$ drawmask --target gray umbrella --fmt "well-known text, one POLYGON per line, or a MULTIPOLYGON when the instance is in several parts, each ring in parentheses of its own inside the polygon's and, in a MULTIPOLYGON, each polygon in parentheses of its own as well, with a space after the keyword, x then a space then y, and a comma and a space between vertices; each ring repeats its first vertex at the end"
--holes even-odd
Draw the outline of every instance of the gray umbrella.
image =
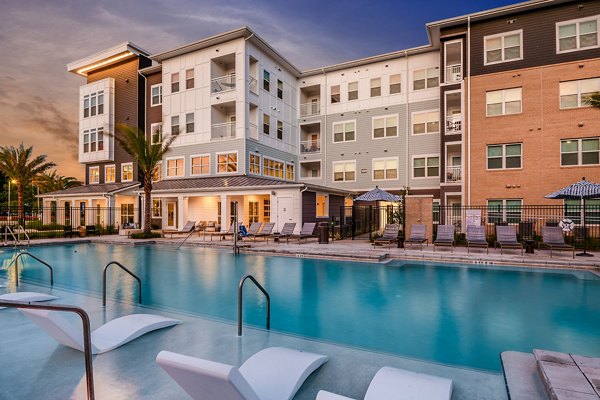
POLYGON ((398 202, 401 200, 400 196, 395 195, 381 189, 377 185, 374 189, 354 199, 354 201, 370 201, 368 202, 377 201, 398 202))
POLYGON ((587 232, 585 220, 585 199, 596 198, 600 198, 600 184, 586 181, 584 176, 581 181, 572 184, 566 187, 545 196, 545 198, 556 199, 579 199, 583 201, 583 206, 584 210, 583 214, 584 236, 584 252, 576 255, 583 256, 593 256, 587 252, 587 232))

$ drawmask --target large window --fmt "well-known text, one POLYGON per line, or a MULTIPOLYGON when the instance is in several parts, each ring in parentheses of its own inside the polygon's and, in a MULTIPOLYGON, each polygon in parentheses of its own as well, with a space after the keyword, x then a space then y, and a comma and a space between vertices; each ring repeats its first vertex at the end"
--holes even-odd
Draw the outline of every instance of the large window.
POLYGON ((426 112, 412 113, 412 134, 439 133, 440 129, 439 116, 439 111, 430 111, 426 112))
POLYGON ((105 177, 104 182, 107 183, 114 183, 116 178, 115 177, 115 165, 108 165, 106 166, 105 167, 105 177))
POLYGON ((286 163, 286 180, 294 181, 295 179, 295 168, 294 164, 292 164, 286 163))
POLYGON ((263 132, 264 134, 269 135, 270 133, 270 116, 266 114, 263 114, 263 132))
POLYGON ((103 91, 98 91, 100 92, 90 94, 84 96, 83 107, 83 117, 86 118, 92 116, 98 115, 102 115, 104 111, 104 95, 103 91))
POLYGON ((232 153, 225 153, 217 154, 217 173, 235 173, 238 171, 237 152, 232 153))
POLYGON ((258 222, 259 218, 259 202, 249 202, 248 205, 248 219, 249 223, 258 222))
POLYGON ((186 133, 193 133, 195 129, 194 117, 194 113, 189 113, 187 114, 186 115, 186 133))
POLYGON ((589 49, 598 47, 599 43, 598 27, 600 16, 596 16, 594 17, 568 21, 557 23, 557 53, 558 53, 589 49))
POLYGON ((270 74, 267 70, 263 70, 263 89, 268 92, 270 91, 270 74))
POLYGON ((99 183, 99 167, 97 166, 93 167, 90 167, 89 170, 89 183, 91 184, 95 184, 99 183))
POLYGON ((600 199, 586 199, 584 202, 580 199, 564 199, 564 217, 571 219, 576 224, 581 224, 584 217, 587 226, 592 224, 599 225, 600 223, 600 199), (584 203, 585 205, 585 212, 584 209, 584 203))
POLYGON ((269 176, 284 179, 284 163, 280 161, 275 160, 264 157, 263 160, 263 176, 269 176))
POLYGON ((415 157, 413 160, 413 178, 439 177, 439 156, 424 156, 422 157, 415 157))
POLYGON ((161 161, 157 163, 153 170, 152 179, 153 182, 157 182, 161 180, 162 180, 162 161, 161 161))
POLYGON ((182 156, 181 158, 167 159, 167 177, 183 177, 184 175, 184 159, 182 156))
POLYGON ((151 86, 151 106, 157 106, 162 104, 162 84, 157 84, 159 85, 155 85, 151 86))
POLYGON ((334 181, 338 182, 343 181, 355 181, 356 177, 356 161, 341 161, 339 162, 333 162, 333 171, 334 181))
POLYGON ((593 165, 597 165, 600 164, 600 138, 587 138, 583 139, 571 139, 561 140, 561 166, 593 165))
POLYGON ((515 88, 500 90, 486 92, 486 116, 492 116, 516 114, 522 113, 522 88, 515 88))
POLYGON ((174 93, 179 92, 179 73, 175 73, 171 74, 171 92, 174 93))
POLYGON ((186 89, 190 89, 194 88, 194 69, 190 69, 186 70, 186 89))
POLYGON ((131 163, 126 163, 121 165, 121 180, 122 182, 133 181, 133 164, 131 163))
POLYGON ((393 74, 395 75, 390 75, 390 84, 389 88, 390 94, 394 94, 401 93, 401 75, 399 74, 393 74))
POLYGON ((281 121, 277 121, 277 139, 283 140, 283 122, 281 121))
POLYGON ((340 85, 332 85, 330 89, 331 94, 330 101, 332 103, 339 103, 340 101, 340 85))
POLYGON ((379 117, 373 118, 373 138, 396 137, 398 134, 398 120, 397 116, 388 116, 384 117, 379 117))
POLYGON ((179 116, 171 116, 171 135, 179 135, 180 131, 179 126, 179 116))
POLYGON ((491 199, 487 201, 487 222, 491 224, 497 224, 505 222, 508 223, 518 223, 521 221, 522 209, 522 199, 491 199))
POLYGON ((372 78, 370 82, 370 96, 373 97, 381 96, 381 78, 372 78))
POLYGON ((372 163, 373 173, 373 180, 394 180, 398 178, 398 158, 382 158, 378 159, 373 159, 372 163))
POLYGON ((355 141, 355 121, 349 121, 347 122, 333 123, 333 142, 342 142, 355 141))
POLYGON ((260 155, 252 153, 250 153, 249 158, 249 172, 252 174, 260 175, 261 171, 260 166, 260 155))
POLYGON ((83 136, 83 151, 84 153, 100 151, 104 151, 103 132, 103 128, 85 130, 83 136))
POLYGON ((560 108, 565 109, 590 106, 589 100, 592 95, 600 93, 600 78, 593 78, 591 79, 578 80, 574 81, 560 82, 560 108))
POLYGON ((162 123, 153 123, 155 124, 151 124, 151 144, 161 144, 162 142, 162 123))
POLYGON ((358 98, 358 82, 349 82, 348 85, 348 100, 350 101, 359 99, 358 98))
POLYGON ((160 199, 153 199, 152 202, 152 218, 161 218, 162 216, 162 200, 160 199))
POLYGON ((128 224, 132 224, 134 221, 134 204, 121 204, 121 225, 128 224))
POLYGON ((420 90, 437 87, 439 84, 439 67, 433 67, 431 68, 416 70, 413 73, 413 90, 420 90))
POLYGON ((203 155, 197 155, 191 156, 191 175, 206 175, 210 174, 210 155, 205 154, 203 155))
POLYGON ((487 169, 517 169, 522 167, 522 144, 518 143, 513 144, 509 144, 487 145, 487 169))
POLYGON ((517 60, 522 59, 522 30, 517 31, 513 31, 491 36, 484 37, 485 57, 485 65, 517 60))

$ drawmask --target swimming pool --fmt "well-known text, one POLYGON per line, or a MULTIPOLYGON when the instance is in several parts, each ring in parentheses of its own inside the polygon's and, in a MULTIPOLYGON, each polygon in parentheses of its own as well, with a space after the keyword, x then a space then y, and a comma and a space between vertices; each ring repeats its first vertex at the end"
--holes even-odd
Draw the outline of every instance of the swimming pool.
MULTIPOLYGON (((109 262, 115 260, 132 269, 143 280, 143 304, 191 313, 222 320, 237 321, 237 286, 241 277, 250 272, 271 293, 272 330, 377 351, 459 366, 496 371, 500 371, 499 352, 506 350, 530 351, 535 347, 600 357, 600 279, 590 272, 538 272, 519 269, 469 268, 425 263, 395 262, 386 265, 314 259, 247 255, 233 256, 230 252, 196 248, 171 249, 154 246, 116 246, 97 244, 32 247, 29 252, 51 263, 55 270, 55 287, 101 296, 102 269, 109 262)), ((259 327, 264 326, 265 300, 252 285, 247 285, 244 294, 244 322, 259 327)), ((137 289, 134 280, 116 268, 109 273, 109 296, 128 301, 134 301, 137 289)), ((21 278, 31 283, 48 284, 48 270, 25 256, 21 278)), ((0 254, 3 266, 7 265, 14 252, 6 250, 0 254)), ((12 269, 0 273, 10 279, 12 269)))

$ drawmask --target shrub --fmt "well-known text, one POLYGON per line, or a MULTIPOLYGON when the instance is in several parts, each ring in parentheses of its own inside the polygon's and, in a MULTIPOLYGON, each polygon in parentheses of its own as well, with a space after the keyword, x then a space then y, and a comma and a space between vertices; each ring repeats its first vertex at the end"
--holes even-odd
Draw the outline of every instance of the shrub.
POLYGON ((147 235, 142 232, 141 233, 137 233, 131 234, 131 238, 134 239, 144 239, 159 238, 163 236, 160 233, 152 232, 151 233, 147 235))

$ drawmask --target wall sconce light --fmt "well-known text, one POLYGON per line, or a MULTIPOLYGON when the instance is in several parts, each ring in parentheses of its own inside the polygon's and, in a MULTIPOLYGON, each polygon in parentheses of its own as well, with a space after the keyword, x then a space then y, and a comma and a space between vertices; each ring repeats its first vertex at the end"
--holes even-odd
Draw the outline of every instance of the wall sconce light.
POLYGON ((579 122, 578 125, 579 127, 583 127, 584 125, 584 123, 583 122, 579 122))

